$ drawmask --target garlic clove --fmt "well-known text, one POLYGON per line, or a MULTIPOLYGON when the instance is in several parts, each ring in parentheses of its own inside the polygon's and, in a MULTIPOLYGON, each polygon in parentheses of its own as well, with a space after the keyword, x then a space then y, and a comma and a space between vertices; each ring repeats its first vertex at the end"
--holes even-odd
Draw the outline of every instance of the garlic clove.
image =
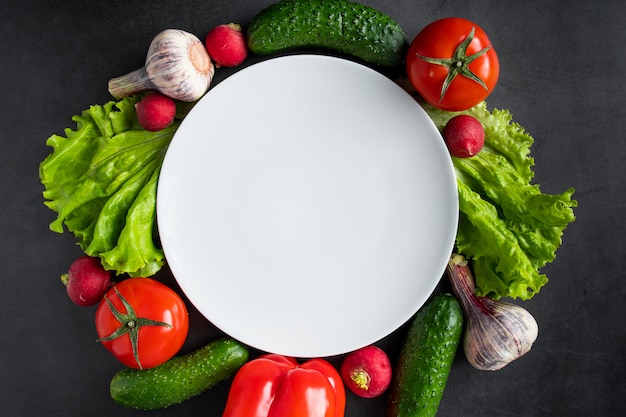
POLYGON ((463 342, 464 353, 469 363, 475 368, 481 370, 498 370, 527 353, 531 348, 538 336, 538 325, 533 316, 525 309, 518 305, 475 295, 474 278, 467 262, 463 256, 454 254, 450 259, 446 270, 454 292, 460 302, 466 318, 466 327, 464 331, 463 342))
POLYGON ((533 316, 525 309, 517 305, 504 302, 496 302, 485 298, 484 304, 492 304, 492 308, 486 319, 476 315, 468 320, 463 342, 464 352, 467 359, 474 368, 481 370, 498 370, 529 352, 538 335, 538 325, 533 316))
POLYGON ((193 34, 178 29, 167 29, 156 35, 151 44, 145 66, 148 77, 156 89, 163 94, 187 102, 198 100, 208 89, 211 83, 215 69, 210 57, 203 43, 193 34))
POLYGON ((195 101, 202 97, 210 87, 214 74, 215 68, 204 45, 194 34, 178 29, 165 29, 154 37, 149 47, 144 67, 129 73, 123 76, 114 78, 109 81, 109 92, 117 99, 148 90, 155 90, 174 99, 187 102, 195 101))

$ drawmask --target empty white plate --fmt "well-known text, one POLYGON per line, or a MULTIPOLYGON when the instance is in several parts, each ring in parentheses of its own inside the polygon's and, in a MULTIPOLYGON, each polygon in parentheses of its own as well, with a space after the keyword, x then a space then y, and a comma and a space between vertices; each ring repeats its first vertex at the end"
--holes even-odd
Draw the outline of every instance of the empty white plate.
POLYGON ((403 324, 424 304, 440 280, 453 247, 457 227, 458 203, 454 170, 447 149, 437 129, 417 102, 391 80, 367 67, 348 60, 318 55, 296 55, 266 60, 245 68, 216 85, 197 103, 180 126, 166 154, 160 177, 157 198, 158 229, 168 264, 186 296, 207 319, 228 335, 259 350, 304 358, 343 354, 380 340, 403 324))

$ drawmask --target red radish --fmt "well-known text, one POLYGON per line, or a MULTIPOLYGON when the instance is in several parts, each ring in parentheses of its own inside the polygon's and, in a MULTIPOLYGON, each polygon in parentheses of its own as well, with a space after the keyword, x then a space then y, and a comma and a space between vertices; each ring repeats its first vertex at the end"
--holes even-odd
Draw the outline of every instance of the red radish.
POLYGON ((474 117, 467 115, 457 115, 448 121, 442 132, 445 141, 451 155, 461 158, 467 158, 476 155, 482 148, 484 144, 485 134, 482 124, 474 117))
POLYGON ((62 275, 61 280, 65 284, 68 296, 74 303, 80 306, 91 306, 96 304, 101 300, 111 284, 111 272, 104 269, 99 258, 87 256, 82 256, 74 261, 70 266, 68 273, 62 275))
POLYGON ((216 67, 234 67, 240 65, 246 59, 248 52, 246 41, 240 25, 232 23, 215 26, 207 35, 205 41, 205 46, 209 55, 216 65, 216 67))
POLYGON ((159 131, 169 126, 173 123, 176 113, 176 105, 173 99, 157 92, 154 92, 146 96, 140 101, 135 106, 139 123, 145 129, 149 131, 159 131))
POLYGON ((392 369, 390 361, 386 353, 381 349, 373 345, 370 345, 349 353, 344 359, 340 368, 340 373, 345 385, 355 394, 364 398, 373 398, 379 396, 387 389, 390 384, 392 375, 392 369))

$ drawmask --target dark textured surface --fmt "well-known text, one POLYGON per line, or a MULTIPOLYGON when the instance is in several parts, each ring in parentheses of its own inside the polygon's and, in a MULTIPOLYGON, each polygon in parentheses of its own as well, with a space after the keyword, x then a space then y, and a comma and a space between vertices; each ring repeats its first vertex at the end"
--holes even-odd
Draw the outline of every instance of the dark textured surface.
MULTIPOLYGON (((423 26, 437 18, 455 15, 473 20, 485 28, 499 54, 502 67, 500 82, 488 102, 489 107, 507 108, 534 138, 535 178, 545 192, 558 193, 573 185, 579 205, 576 222, 567 229, 555 262, 543 270, 551 280, 535 298, 523 304, 539 321, 540 335, 531 353, 502 370, 490 373, 473 370, 460 353, 455 363, 437 416, 604 416, 622 416, 626 385, 624 306, 626 287, 620 259, 626 249, 622 214, 626 207, 623 161, 626 156, 625 127, 626 3, 616 0, 562 2, 557 0, 516 2, 488 0, 456 1, 363 1, 394 16, 412 39, 423 26)), ((0 177, 2 201, 0 262, 2 285, 0 348, 0 403, 5 416, 134 416, 142 413, 114 405, 108 393, 109 380, 121 367, 96 341, 92 309, 80 309, 68 300, 58 278, 80 253, 72 235, 51 233, 47 226, 55 215, 43 205, 37 167, 51 150, 44 144, 47 137, 73 125, 70 117, 92 104, 108 102, 107 80, 142 66, 150 39, 167 26, 184 29, 203 37, 213 25, 234 21, 244 25, 270 1, 233 0, 211 1, 69 1, 0 0, 0 99, 0 177)), ((224 384, 169 410, 149 412, 154 416, 221 416, 229 386, 224 384)), ((347 417, 384 416, 384 399, 364 400, 348 395, 347 417)), ((192 310, 192 332, 185 348, 200 346, 220 334, 192 310)), ((394 360, 406 328, 402 328, 380 342, 394 360)), ((215 78, 217 83, 235 70, 221 69, 215 78)), ((168 282, 172 280, 165 271, 160 277, 168 282)))

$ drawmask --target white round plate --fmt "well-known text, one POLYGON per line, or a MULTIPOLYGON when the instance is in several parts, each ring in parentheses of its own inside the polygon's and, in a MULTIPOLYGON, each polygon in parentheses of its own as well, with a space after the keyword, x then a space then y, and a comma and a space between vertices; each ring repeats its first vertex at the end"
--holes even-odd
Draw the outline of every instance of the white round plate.
POLYGON ((179 127, 165 156, 158 187, 157 202, 158 229, 168 264, 185 295, 208 320, 228 335, 259 350, 302 358, 330 356, 345 353, 380 340, 406 322, 429 297, 440 280, 453 247, 457 227, 458 205, 455 175, 449 154, 437 129, 417 102, 394 82, 366 66, 338 58, 315 55, 296 55, 266 60, 245 68, 216 85, 197 103, 179 127))

